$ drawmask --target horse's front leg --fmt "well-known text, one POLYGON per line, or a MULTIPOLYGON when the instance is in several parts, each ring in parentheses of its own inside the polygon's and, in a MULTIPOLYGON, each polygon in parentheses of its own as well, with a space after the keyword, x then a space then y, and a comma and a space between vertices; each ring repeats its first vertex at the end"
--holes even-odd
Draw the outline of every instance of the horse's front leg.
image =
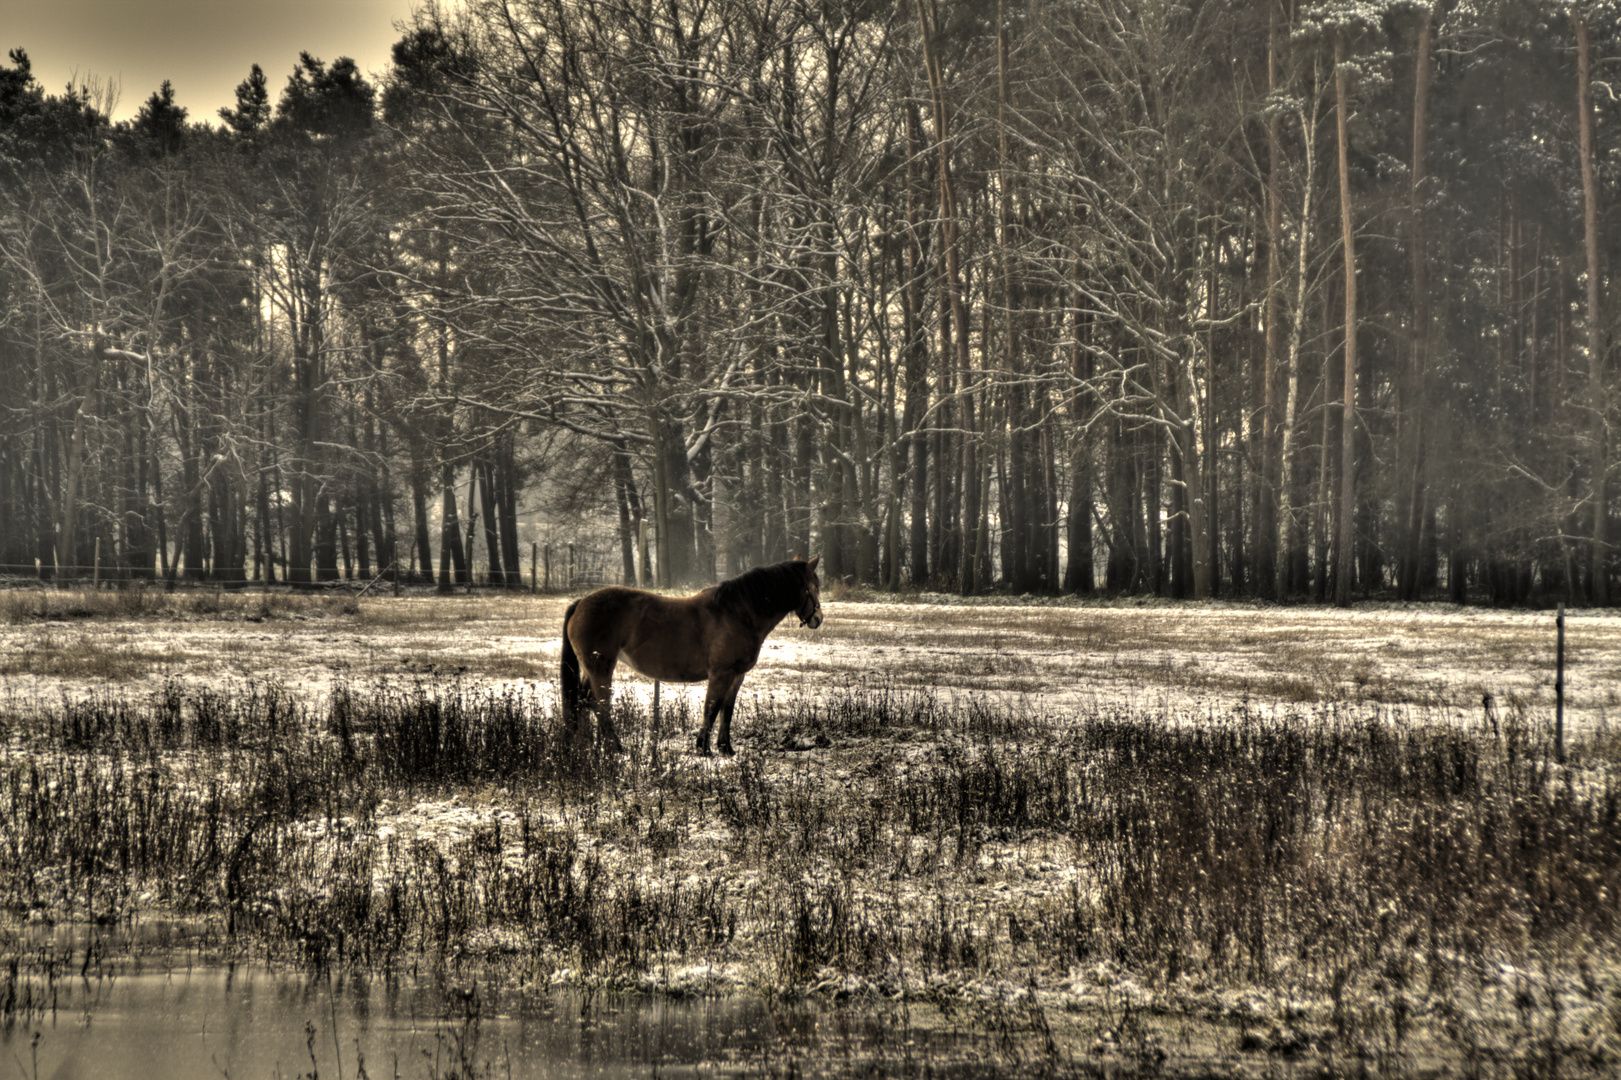
POLYGON ((729 680, 721 699, 719 707, 720 726, 717 741, 717 749, 722 755, 732 756, 734 752, 730 737, 730 729, 738 695, 745 674, 739 674, 729 680))
MULTIPOLYGON (((711 732, 718 712, 722 704, 726 682, 718 677, 711 677, 708 683, 703 712, 703 722, 696 739, 695 749, 698 754, 706 757, 711 756, 710 742, 711 732)), ((723 742, 723 753, 730 753, 723 742)))

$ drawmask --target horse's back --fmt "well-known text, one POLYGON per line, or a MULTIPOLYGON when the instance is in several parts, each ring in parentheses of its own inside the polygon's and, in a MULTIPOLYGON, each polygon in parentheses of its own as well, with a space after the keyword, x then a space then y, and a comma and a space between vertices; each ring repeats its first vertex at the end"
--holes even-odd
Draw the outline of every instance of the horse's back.
POLYGON ((626 586, 607 586, 582 597, 568 625, 568 634, 581 658, 594 655, 626 660, 635 670, 649 677, 672 682, 697 682, 708 678, 707 640, 710 632, 704 609, 705 593, 676 600, 626 586))
POLYGON ((569 636, 573 639, 577 650, 583 645, 593 651, 602 651, 611 646, 617 651, 641 624, 668 621, 663 609, 668 601, 650 592, 625 586, 614 585, 600 588, 575 601, 567 623, 569 636))

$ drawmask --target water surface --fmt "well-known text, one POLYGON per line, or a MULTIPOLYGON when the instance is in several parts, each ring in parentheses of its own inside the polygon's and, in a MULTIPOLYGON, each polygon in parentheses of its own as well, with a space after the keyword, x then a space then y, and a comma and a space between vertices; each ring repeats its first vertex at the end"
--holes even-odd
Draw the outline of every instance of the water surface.
POLYGON ((333 974, 313 977, 256 963, 52 980, 47 1007, 0 1029, 0 1070, 32 1080, 193 1080, 358 1077, 361 1064, 370 1077, 442 1077, 474 1066, 478 1076, 529 1078, 608 1077, 690 1073, 701 1065, 706 1075, 768 1066, 783 1054, 884 1041, 882 1021, 809 1005, 778 1009, 757 998, 695 1000, 456 986, 425 980, 333 974))

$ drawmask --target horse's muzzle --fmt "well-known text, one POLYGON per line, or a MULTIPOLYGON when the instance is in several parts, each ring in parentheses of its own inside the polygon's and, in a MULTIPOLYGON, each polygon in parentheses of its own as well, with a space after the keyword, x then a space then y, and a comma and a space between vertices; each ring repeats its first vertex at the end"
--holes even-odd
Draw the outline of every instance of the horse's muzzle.
POLYGON ((821 610, 818 608, 808 616, 801 616, 801 626, 816 629, 822 625, 823 619, 823 615, 821 610))

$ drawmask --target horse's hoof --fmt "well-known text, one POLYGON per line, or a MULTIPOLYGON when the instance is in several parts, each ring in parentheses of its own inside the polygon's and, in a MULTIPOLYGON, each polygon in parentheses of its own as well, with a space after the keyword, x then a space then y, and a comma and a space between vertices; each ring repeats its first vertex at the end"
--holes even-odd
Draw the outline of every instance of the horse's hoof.
POLYGON ((729 741, 718 743, 718 752, 725 757, 730 757, 734 756, 734 751, 729 741))
POLYGON ((699 740, 695 744, 695 751, 699 756, 708 757, 712 756, 710 748, 707 742, 699 740))

